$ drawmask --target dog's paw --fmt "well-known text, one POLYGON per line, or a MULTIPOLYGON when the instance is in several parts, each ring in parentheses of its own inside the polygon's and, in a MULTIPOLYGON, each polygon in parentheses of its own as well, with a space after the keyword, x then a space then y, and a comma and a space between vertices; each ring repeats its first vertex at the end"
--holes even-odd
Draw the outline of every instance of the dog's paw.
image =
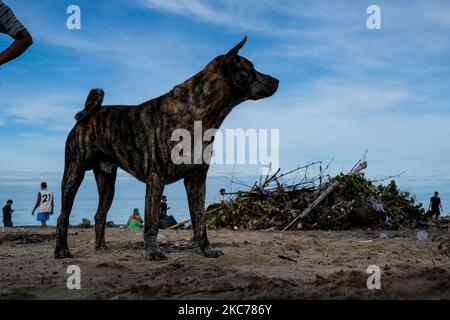
POLYGON ((208 258, 218 258, 224 254, 221 250, 215 249, 213 249, 209 247, 203 250, 203 252, 204 256, 208 258))
POLYGON ((56 249, 54 255, 55 259, 60 259, 71 258, 73 257, 68 249, 62 249, 60 250, 56 249))
POLYGON ((107 251, 108 249, 106 245, 104 244, 100 245, 95 247, 97 248, 94 248, 98 251, 107 251))
POLYGON ((165 254, 159 251, 145 251, 145 260, 150 261, 160 261, 167 260, 167 258, 165 254))

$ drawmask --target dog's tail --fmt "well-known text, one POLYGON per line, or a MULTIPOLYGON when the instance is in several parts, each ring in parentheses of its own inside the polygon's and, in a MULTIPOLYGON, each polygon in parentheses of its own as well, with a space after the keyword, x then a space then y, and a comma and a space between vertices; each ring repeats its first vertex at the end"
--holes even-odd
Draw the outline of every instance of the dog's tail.
POLYGON ((85 105, 84 110, 76 114, 75 119, 78 123, 79 122, 96 113, 101 109, 104 96, 104 92, 103 89, 92 89, 89 94, 86 101, 85 105))

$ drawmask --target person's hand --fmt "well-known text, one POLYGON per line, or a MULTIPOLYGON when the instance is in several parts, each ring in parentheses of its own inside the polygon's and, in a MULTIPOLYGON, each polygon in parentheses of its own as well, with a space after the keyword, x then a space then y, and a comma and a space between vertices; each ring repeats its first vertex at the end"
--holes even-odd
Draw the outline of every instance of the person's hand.
POLYGON ((33 210, 32 213, 33 217, 35 213, 35 210, 33 210))
POLYGON ((53 215, 54 212, 52 210, 50 214, 53 215))

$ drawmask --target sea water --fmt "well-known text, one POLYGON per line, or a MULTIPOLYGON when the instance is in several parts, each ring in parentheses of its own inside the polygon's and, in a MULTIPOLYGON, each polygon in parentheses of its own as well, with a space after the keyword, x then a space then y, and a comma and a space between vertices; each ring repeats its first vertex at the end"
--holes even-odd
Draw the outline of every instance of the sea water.
MULTIPOLYGON (((56 174, 33 174, 21 173, 21 178, 15 173, 13 179, 0 175, 0 206, 3 207, 8 199, 14 199, 13 210, 13 222, 15 226, 30 226, 41 225, 36 220, 36 216, 32 216, 31 213, 35 205, 41 181, 47 181, 50 191, 54 193, 55 201, 55 213, 50 219, 48 226, 55 226, 60 212, 61 203, 60 191, 61 177, 56 174)), ((124 174, 119 174, 116 184, 116 191, 114 200, 106 221, 112 221, 116 224, 125 224, 132 213, 134 208, 138 208, 144 218, 145 198, 145 185, 135 179, 124 174)), ((70 219, 70 225, 80 224, 83 218, 87 218, 93 223, 98 204, 98 194, 94 177, 88 173, 76 197, 70 219)), ((177 221, 190 219, 188 203, 183 181, 165 187, 165 194, 168 199, 168 214, 174 216, 177 221)), ((220 198, 219 193, 220 187, 229 190, 230 180, 223 177, 212 177, 207 180, 207 194, 206 205, 217 202, 220 198)))
MULTIPOLYGON (((40 224, 31 213, 34 207, 39 189, 40 182, 45 181, 49 184, 49 190, 53 192, 55 197, 55 213, 50 219, 49 226, 55 226, 60 212, 60 195, 61 173, 10 173, 0 172, 0 207, 4 205, 8 199, 14 199, 13 210, 13 222, 15 226, 34 226, 40 224)), ((116 184, 116 192, 113 204, 108 214, 107 221, 112 221, 116 224, 126 224, 126 223, 134 208, 138 208, 144 217, 145 197, 145 185, 134 178, 123 172, 119 172, 116 184)), ((87 218, 93 223, 98 204, 98 196, 94 176, 89 172, 82 184, 75 200, 73 209, 70 219, 70 224, 75 225, 80 224, 83 218, 87 218)), ((182 221, 190 218, 187 199, 183 183, 182 181, 166 187, 165 194, 168 199, 168 213, 174 216, 177 221, 182 221)), ((220 201, 219 190, 224 187, 228 192, 249 188, 236 184, 232 185, 228 176, 208 176, 207 184, 206 206, 220 201)), ((450 193, 442 192, 441 196, 444 212, 450 212, 450 193)), ((248 185, 252 185, 260 178, 253 176, 239 177, 239 181, 248 185)), ((417 200, 424 204, 425 209, 428 209, 429 197, 419 190, 417 200)), ((413 188, 409 188, 411 192, 415 193, 413 188)), ((435 190, 431 186, 429 190, 435 190)))

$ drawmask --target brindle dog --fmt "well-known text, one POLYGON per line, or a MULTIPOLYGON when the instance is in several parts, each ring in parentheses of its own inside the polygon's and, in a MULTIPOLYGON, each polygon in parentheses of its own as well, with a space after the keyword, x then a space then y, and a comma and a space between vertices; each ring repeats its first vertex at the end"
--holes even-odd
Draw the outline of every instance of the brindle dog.
POLYGON ((184 179, 195 240, 206 257, 216 257, 223 255, 221 251, 212 249, 208 240, 204 218, 205 206, 205 182, 209 167, 209 163, 175 165, 171 159, 171 151, 178 142, 171 140, 172 133, 179 128, 187 129, 193 135, 195 121, 202 121, 203 131, 212 128, 218 128, 234 107, 246 100, 256 100, 268 97, 274 94, 278 87, 279 81, 273 77, 257 72, 250 61, 238 55, 239 50, 245 45, 246 37, 240 43, 225 55, 217 57, 195 76, 181 84, 165 95, 136 106, 102 106, 104 91, 96 88, 89 94, 84 110, 76 115, 77 122, 67 138, 65 154, 65 168, 62 183, 62 208, 57 227, 55 258, 64 258, 71 257, 68 247, 67 238, 69 219, 75 197, 86 171, 93 170, 97 183, 99 198, 99 205, 95 217, 96 249, 106 249, 104 236, 106 217, 114 197, 117 169, 121 168, 146 184, 144 243, 145 243, 145 259, 150 260, 160 260, 166 258, 158 248, 157 239, 159 220, 159 204, 165 185, 184 179))

